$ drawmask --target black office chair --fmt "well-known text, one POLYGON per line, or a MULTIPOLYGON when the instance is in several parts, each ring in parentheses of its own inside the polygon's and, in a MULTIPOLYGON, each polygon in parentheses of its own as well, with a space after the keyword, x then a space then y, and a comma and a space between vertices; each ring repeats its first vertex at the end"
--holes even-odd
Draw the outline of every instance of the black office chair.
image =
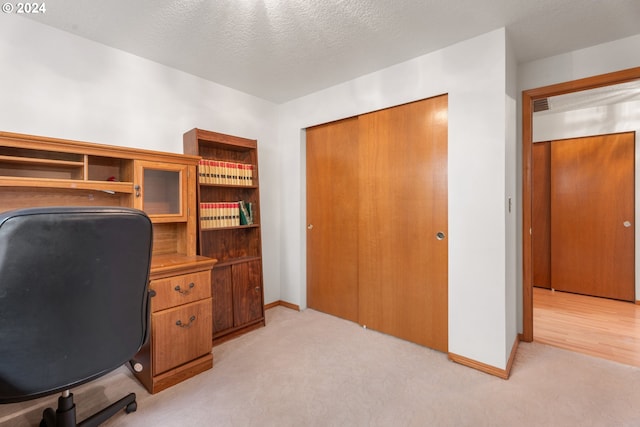
POLYGON ((11 403, 33 399, 59 392, 58 409, 46 408, 40 426, 56 427, 67 426, 97 426, 124 408, 127 413, 137 410, 136 397, 133 393, 77 424, 73 395, 68 389, 98 378, 131 360, 147 339, 149 320, 149 300, 148 281, 152 243, 152 224, 144 213, 135 209, 100 207, 53 207, 25 209, 0 213, 0 403, 11 403))

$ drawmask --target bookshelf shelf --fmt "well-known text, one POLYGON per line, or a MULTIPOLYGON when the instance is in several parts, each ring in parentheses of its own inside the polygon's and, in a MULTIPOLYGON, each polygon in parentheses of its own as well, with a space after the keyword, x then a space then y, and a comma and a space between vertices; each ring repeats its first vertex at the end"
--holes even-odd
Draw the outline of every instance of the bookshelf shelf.
POLYGON ((77 180, 61 179, 50 179, 22 177, 12 177, 0 176, 0 187, 21 187, 44 188, 73 189, 71 190, 88 190, 101 191, 109 193, 118 193, 129 194, 133 193, 133 185, 130 181, 129 183, 121 182, 81 181, 77 180))
POLYGON ((16 157, 0 155, 0 162, 13 163, 24 165, 43 166, 54 168, 80 168, 84 167, 84 162, 80 161, 55 160, 51 159, 44 159, 28 157, 16 157))
MULTIPOLYGON (((198 205, 198 254, 219 260, 214 267, 212 276, 213 318, 213 343, 217 344, 265 324, 263 294, 262 259, 257 145, 258 141, 199 129, 193 129, 183 135, 183 153, 202 157, 198 169, 197 197, 198 205), (206 226, 212 218, 219 218, 217 211, 211 214, 212 205, 240 203, 250 204, 249 215, 252 223, 248 225, 232 225, 222 222, 220 227, 206 226), (229 182, 214 182, 224 180, 229 182)), ((237 207, 232 207, 231 217, 237 215, 237 207)))
POLYGON ((199 185, 202 187, 226 188, 235 189, 258 189, 257 185, 246 186, 248 185, 238 185, 220 184, 216 184, 200 183, 199 185))
POLYGON ((239 258, 235 258, 218 262, 217 266, 221 267, 232 266, 230 265, 245 263, 253 261, 260 261, 262 257, 237 257, 239 258))
POLYGON ((213 232, 227 230, 247 229, 254 228, 258 228, 261 226, 258 224, 252 224, 248 225, 242 225, 236 226, 220 227, 202 228, 198 231, 203 232, 213 232))

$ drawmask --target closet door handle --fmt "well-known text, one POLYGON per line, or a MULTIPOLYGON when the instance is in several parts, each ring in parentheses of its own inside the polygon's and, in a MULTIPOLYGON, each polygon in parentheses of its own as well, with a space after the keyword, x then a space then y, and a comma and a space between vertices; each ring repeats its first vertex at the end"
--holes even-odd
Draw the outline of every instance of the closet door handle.
POLYGON ((436 239, 439 240, 444 240, 446 236, 444 232, 439 231, 439 232, 436 233, 436 239))

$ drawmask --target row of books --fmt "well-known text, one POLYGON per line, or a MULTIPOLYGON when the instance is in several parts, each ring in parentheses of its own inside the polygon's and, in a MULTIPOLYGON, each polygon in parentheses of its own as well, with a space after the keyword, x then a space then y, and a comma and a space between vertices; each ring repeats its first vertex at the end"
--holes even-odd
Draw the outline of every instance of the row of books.
POLYGON ((207 159, 200 159, 198 169, 199 182, 203 184, 219 184, 230 185, 253 186, 253 181, 254 165, 224 161, 207 159))
POLYGON ((243 201, 236 202, 206 202, 200 203, 200 225, 202 229, 230 227, 244 225, 249 225, 253 224, 253 220, 252 203, 243 201))

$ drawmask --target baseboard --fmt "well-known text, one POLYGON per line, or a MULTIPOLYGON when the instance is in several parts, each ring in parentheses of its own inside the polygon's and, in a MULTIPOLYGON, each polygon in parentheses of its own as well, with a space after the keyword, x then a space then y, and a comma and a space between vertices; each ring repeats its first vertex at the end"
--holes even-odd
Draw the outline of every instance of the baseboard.
POLYGON ((518 335, 514 341, 507 365, 506 369, 507 379, 509 378, 512 368, 516 356, 520 341, 520 336, 518 335))
POLYGON ((502 369, 462 356, 452 353, 448 353, 448 358, 453 361, 460 364, 503 379, 508 379, 516 356, 520 338, 516 336, 506 368, 502 369))
POLYGON ((300 310, 299 306, 294 304, 290 303, 280 300, 267 304, 263 307, 267 310, 278 306, 282 306, 296 311, 300 311, 300 310))

